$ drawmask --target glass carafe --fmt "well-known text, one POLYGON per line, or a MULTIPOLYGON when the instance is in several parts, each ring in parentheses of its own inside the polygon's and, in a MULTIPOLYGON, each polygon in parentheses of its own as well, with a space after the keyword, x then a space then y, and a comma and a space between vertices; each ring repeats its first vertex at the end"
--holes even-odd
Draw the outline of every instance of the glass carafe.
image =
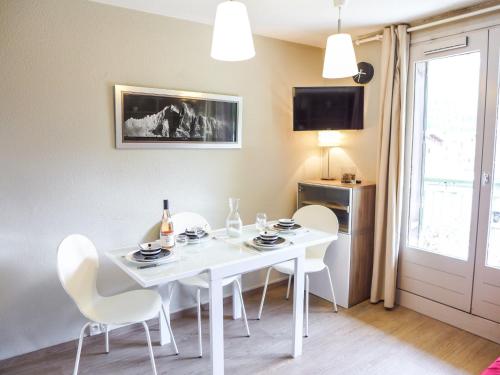
POLYGON ((239 237, 242 232, 242 228, 243 224, 239 214, 239 198, 229 198, 229 203, 230 211, 227 217, 226 222, 226 227, 227 235, 231 237, 239 237))

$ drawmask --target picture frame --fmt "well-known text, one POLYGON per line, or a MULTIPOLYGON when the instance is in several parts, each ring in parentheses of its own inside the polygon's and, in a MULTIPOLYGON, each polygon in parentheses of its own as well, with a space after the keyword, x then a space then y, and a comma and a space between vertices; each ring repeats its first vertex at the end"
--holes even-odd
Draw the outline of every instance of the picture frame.
POLYGON ((161 149, 198 148, 202 149, 227 148, 242 148, 242 97, 217 94, 120 85, 114 85, 115 113, 115 127, 116 149, 161 149))

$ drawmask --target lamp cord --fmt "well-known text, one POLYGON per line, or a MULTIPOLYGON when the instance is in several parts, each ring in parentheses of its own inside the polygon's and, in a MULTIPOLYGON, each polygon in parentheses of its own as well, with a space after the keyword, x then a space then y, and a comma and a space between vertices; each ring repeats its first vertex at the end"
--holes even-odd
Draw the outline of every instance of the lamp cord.
POLYGON ((328 155, 327 153, 328 160, 328 164, 327 179, 331 180, 330 173, 330 156, 331 148, 328 148, 328 155))
POLYGON ((341 6, 339 6, 338 9, 338 15, 339 13, 338 22, 338 32, 340 35, 341 31, 341 6))

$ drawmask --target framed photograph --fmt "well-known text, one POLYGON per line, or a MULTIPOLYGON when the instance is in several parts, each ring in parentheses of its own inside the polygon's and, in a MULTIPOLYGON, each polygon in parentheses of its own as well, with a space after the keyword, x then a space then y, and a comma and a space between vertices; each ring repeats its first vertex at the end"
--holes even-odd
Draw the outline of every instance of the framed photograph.
POLYGON ((242 98, 238 96, 233 96, 161 89, 129 86, 115 85, 115 114, 116 148, 134 148, 138 149, 157 148, 241 148, 242 129, 242 98))

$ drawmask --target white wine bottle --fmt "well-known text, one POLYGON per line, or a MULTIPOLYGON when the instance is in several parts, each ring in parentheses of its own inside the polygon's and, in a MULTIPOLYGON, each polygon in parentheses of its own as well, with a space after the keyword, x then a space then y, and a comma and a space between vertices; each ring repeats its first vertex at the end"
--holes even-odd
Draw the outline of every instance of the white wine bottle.
POLYGON ((164 200, 164 205, 163 214, 161 222, 160 235, 160 244, 162 249, 168 249, 172 248, 175 244, 174 229, 172 219, 169 210, 169 205, 168 200, 164 200))

